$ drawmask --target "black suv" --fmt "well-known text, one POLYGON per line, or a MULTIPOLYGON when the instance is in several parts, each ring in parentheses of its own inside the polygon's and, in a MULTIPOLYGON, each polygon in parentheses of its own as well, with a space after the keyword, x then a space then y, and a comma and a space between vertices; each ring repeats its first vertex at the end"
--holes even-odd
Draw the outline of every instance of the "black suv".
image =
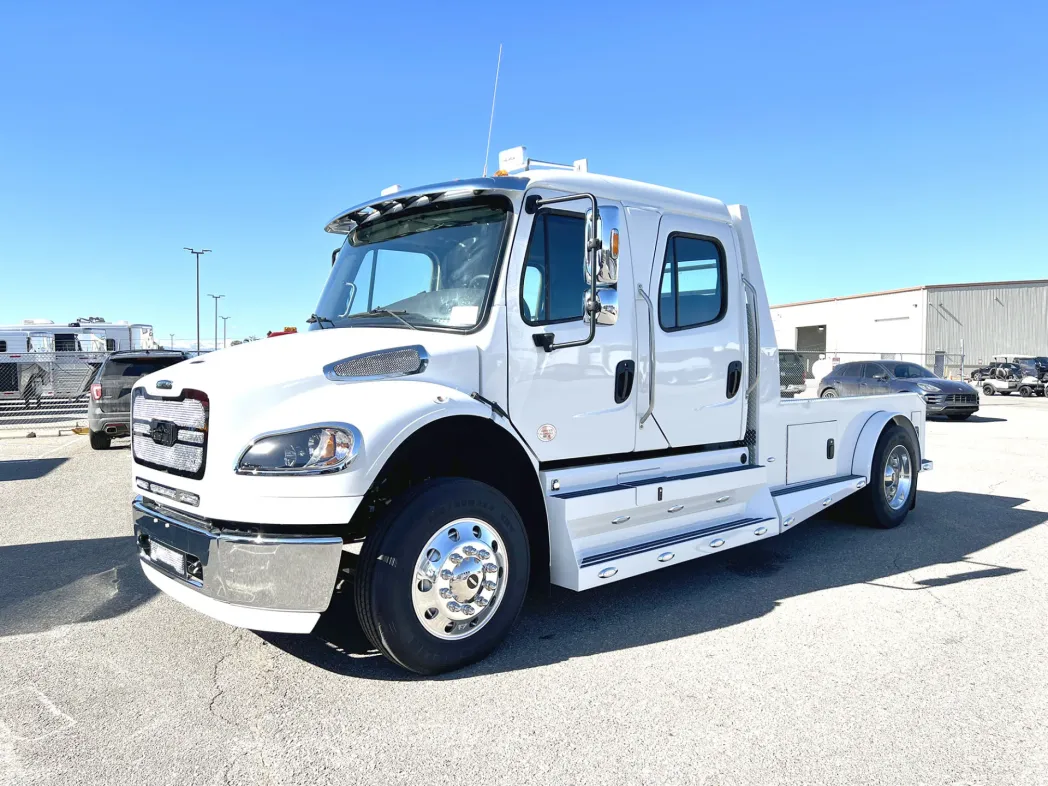
POLYGON ((133 350, 112 353, 102 363, 91 385, 88 418, 90 444, 93 449, 100 450, 109 448, 112 438, 130 435, 130 417, 131 389, 140 378, 185 360, 190 356, 186 353, 173 350, 133 350))

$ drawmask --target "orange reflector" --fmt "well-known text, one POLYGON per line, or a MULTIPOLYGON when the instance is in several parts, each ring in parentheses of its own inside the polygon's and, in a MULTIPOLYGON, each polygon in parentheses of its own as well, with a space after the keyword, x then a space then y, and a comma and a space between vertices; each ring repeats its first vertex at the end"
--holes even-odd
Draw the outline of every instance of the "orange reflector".
POLYGON ((495 177, 504 176, 508 176, 508 171, 503 169, 498 169, 494 174, 495 177))
POLYGON ((613 229, 611 232, 611 254, 613 258, 617 258, 619 253, 619 234, 617 229, 613 229))

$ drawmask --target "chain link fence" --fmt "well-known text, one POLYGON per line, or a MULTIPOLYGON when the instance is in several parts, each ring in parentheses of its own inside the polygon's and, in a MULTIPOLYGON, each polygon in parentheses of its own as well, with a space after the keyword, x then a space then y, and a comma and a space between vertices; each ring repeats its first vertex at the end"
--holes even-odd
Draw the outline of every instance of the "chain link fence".
POLYGON ((792 350, 779 350, 780 380, 780 395, 785 398, 818 397, 819 382, 837 366, 843 363, 867 361, 878 363, 882 361, 906 362, 916 364, 931 372, 934 376, 946 379, 964 380, 969 379, 974 368, 962 355, 943 352, 928 353, 886 353, 792 350))
POLYGON ((103 352, 29 352, 20 353, 0 353, 0 431, 20 431, 30 432, 37 428, 53 430, 87 425, 87 419, 91 384, 99 368, 109 353, 103 352))

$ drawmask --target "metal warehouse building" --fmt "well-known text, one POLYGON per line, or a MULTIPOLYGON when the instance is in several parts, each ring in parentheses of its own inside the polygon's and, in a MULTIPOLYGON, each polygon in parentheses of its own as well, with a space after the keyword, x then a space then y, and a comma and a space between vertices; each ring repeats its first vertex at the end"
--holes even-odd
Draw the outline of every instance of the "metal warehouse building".
POLYGON ((807 356, 825 352, 828 356, 858 356, 921 360, 931 367, 935 359, 955 370, 962 357, 965 367, 987 363, 998 353, 1048 355, 1048 280, 1033 280, 925 286, 772 306, 772 315, 779 347, 797 350, 807 356))

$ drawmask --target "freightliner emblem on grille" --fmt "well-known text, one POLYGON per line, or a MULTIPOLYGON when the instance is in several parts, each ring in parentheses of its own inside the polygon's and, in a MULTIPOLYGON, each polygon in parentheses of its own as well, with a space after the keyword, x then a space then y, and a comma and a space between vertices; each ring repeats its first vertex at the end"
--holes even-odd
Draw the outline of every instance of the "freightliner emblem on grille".
POLYGON ((150 422, 150 435, 154 443, 168 447, 172 446, 177 442, 179 427, 174 423, 167 421, 153 419, 150 422))

